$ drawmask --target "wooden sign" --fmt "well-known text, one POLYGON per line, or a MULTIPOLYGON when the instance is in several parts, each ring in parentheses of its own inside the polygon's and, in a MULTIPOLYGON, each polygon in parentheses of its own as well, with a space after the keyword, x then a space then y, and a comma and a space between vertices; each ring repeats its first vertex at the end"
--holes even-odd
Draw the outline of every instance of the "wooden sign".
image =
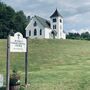
POLYGON ((24 36, 20 33, 18 32, 13 35, 15 36, 10 36, 10 52, 26 52, 26 39, 22 37, 24 36))

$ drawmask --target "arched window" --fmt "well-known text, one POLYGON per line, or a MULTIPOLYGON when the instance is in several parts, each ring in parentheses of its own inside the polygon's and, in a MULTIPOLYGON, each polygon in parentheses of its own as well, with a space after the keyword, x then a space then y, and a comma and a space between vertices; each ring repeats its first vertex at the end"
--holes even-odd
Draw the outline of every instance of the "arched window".
POLYGON ((31 30, 29 30, 29 36, 31 36, 31 30))
POLYGON ((37 34, 37 30, 35 28, 34 30, 34 36, 38 35, 37 34))
POLYGON ((60 23, 62 23, 62 20, 60 18, 60 23))
POLYGON ((36 26, 37 26, 36 20, 33 25, 36 26))
POLYGON ((40 35, 42 35, 42 29, 40 29, 40 35))

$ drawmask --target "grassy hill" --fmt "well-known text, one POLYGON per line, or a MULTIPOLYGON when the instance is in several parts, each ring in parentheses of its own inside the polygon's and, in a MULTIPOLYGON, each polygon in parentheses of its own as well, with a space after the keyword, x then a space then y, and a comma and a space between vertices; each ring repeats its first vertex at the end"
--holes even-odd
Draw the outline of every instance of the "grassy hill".
MULTIPOLYGON (((27 90, 90 90, 90 41, 71 40, 29 40, 29 53, 28 70, 28 81, 31 85, 30 86, 27 90)), ((22 83, 24 83, 24 53, 11 53, 11 72, 13 68, 17 69, 22 77, 21 78, 22 83)), ((6 64, 6 40, 0 40, 0 73, 3 73, 5 76, 6 64)))

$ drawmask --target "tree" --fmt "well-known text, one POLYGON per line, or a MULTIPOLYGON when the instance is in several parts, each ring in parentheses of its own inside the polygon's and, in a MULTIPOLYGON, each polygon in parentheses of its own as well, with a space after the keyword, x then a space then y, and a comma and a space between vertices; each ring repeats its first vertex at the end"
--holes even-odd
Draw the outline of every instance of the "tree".
POLYGON ((25 37, 25 29, 27 20, 25 15, 24 15, 23 11, 18 11, 20 12, 16 12, 16 13, 13 20, 14 20, 14 24, 15 26, 14 27, 16 33, 16 31, 21 32, 25 37))
POLYGON ((67 39, 77 39, 86 40, 90 40, 90 33, 89 32, 85 32, 80 34, 78 33, 71 33, 67 34, 67 39))
POLYGON ((11 29, 12 30, 13 28, 14 32, 21 32, 25 37, 25 29, 27 21, 26 17, 23 12, 24 11, 20 11, 16 12, 15 11, 12 7, 8 6, 2 2, 0 2, 0 38, 7 38, 7 36, 11 29))
POLYGON ((89 32, 86 32, 81 34, 81 39, 88 40, 90 40, 90 36, 89 32))

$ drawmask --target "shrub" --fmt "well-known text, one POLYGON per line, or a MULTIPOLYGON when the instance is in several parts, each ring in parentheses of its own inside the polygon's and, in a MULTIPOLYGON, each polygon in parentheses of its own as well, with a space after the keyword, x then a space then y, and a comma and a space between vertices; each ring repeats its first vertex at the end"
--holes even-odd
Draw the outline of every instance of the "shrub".
POLYGON ((10 86, 13 86, 20 85, 20 76, 14 69, 13 72, 10 76, 10 86))

